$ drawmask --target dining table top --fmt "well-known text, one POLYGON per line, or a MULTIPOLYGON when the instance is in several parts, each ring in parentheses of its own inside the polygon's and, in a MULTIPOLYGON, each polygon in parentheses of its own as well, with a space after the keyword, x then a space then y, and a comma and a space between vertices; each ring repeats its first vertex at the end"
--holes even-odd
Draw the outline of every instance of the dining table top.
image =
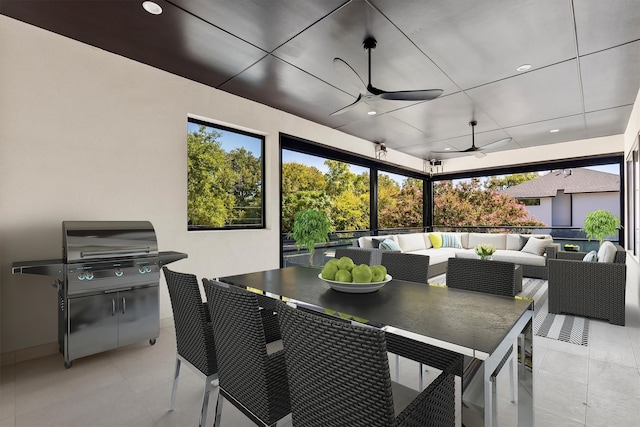
POLYGON ((534 310, 532 301, 411 282, 393 279, 380 289, 370 293, 347 293, 334 290, 324 281, 318 277, 320 270, 312 267, 296 266, 223 277, 218 280, 232 285, 264 291, 276 297, 284 297, 322 309, 340 313, 345 317, 353 316, 358 321, 367 321, 376 326, 390 328, 428 339, 428 341, 472 356, 492 354, 517 322, 529 310, 534 310))

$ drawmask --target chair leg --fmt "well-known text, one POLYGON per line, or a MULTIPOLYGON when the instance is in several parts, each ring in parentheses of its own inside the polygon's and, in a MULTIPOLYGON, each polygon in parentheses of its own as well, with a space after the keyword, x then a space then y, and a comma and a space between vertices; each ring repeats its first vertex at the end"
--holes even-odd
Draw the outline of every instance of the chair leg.
POLYGON ((419 372, 419 391, 422 391, 423 389, 423 364, 421 363, 418 364, 419 372))
POLYGON ((181 362, 179 358, 176 358, 176 365, 175 369, 173 385, 169 411, 173 411, 175 407, 175 400, 177 392, 178 379, 181 365, 181 362))
POLYGON ((218 399, 217 399, 215 416, 214 423, 214 427, 220 427, 221 421, 221 417, 223 402, 223 397, 220 392, 220 390, 219 389, 218 395, 218 399))
POLYGON ((206 427, 206 422, 210 393, 212 386, 212 379, 208 377, 205 381, 205 385, 204 390, 202 407, 200 419, 200 427, 206 427))

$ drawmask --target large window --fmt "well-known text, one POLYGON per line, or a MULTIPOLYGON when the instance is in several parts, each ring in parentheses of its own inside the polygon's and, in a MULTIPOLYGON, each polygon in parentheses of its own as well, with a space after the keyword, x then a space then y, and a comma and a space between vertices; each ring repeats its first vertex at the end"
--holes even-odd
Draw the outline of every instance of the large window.
POLYGON ((264 165, 263 155, 264 149, 264 137, 189 118, 187 131, 188 157, 188 230, 255 228, 264 228, 264 202, 263 187, 264 165))
POLYGON ((282 233, 291 233, 293 226, 293 220, 296 212, 312 208, 317 209, 325 213, 330 220, 334 231, 355 230, 368 230, 370 222, 370 209, 369 190, 370 186, 369 169, 344 162, 284 149, 282 153, 282 233))
POLYGON ((384 229, 423 227, 423 180, 386 172, 378 171, 378 228, 384 229))

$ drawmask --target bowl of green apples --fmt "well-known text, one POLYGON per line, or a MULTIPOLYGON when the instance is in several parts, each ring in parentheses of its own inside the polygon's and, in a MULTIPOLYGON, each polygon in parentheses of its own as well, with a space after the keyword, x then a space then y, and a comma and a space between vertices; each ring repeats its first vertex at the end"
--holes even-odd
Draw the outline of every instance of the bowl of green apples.
POLYGON ((326 263, 318 277, 334 290, 341 292, 352 293, 368 293, 376 291, 381 288, 393 278, 386 273, 386 267, 379 265, 369 266, 365 264, 356 265, 351 258, 345 256, 338 259, 334 259, 326 263))

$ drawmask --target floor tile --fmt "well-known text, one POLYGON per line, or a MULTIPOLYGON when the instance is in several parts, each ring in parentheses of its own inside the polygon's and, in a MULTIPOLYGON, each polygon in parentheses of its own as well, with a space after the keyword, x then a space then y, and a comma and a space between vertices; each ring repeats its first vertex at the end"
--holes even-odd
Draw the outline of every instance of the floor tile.
POLYGON ((640 406, 640 394, 629 394, 613 392, 590 388, 588 395, 588 403, 586 421, 587 427, 630 426, 637 425, 638 419, 638 409, 640 406))
POLYGON ((589 391, 596 390, 603 392, 611 392, 625 394, 631 396, 640 396, 640 376, 637 368, 633 368, 615 364, 609 362, 591 359, 589 369, 589 391))
POLYGON ((556 417, 565 418, 580 423, 585 423, 587 394, 587 384, 582 382, 573 381, 569 379, 541 371, 540 372, 534 383, 534 403, 536 411, 541 409, 556 417))
POLYGON ((545 373, 577 382, 587 384, 589 371, 589 357, 578 356, 563 352, 554 350, 549 347, 546 352, 539 370, 539 375, 545 373))

